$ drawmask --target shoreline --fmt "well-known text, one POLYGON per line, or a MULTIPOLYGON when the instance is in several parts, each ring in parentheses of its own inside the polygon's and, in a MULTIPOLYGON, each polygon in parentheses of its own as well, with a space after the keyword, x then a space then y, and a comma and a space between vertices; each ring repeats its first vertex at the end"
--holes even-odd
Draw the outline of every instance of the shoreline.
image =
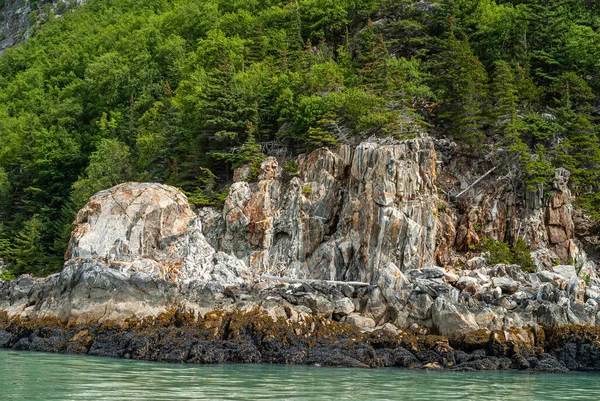
POLYGON ((302 324, 289 322, 282 318, 275 321, 259 310, 243 312, 214 311, 197 320, 192 314, 170 311, 152 319, 132 319, 118 324, 96 323, 66 325, 51 317, 35 321, 23 321, 0 314, 0 349, 94 356, 155 362, 199 364, 226 364, 230 363, 334 367, 377 368, 397 367, 402 368, 446 371, 515 370, 531 372, 566 373, 573 371, 600 372, 600 329, 594 327, 574 326, 538 330, 533 345, 499 341, 498 334, 492 331, 487 339, 480 333, 471 333, 461 338, 451 339, 434 335, 419 335, 401 330, 395 333, 381 329, 370 332, 362 332, 355 326, 315 317, 302 324))
MULTIPOLYGON (((31 355, 32 357, 37 355, 62 357, 89 358, 93 360, 112 362, 117 361, 122 362, 148 364, 158 366, 164 365, 169 366, 194 368, 195 367, 215 367, 219 368, 234 367, 250 367, 291 368, 324 369, 334 371, 341 370, 354 371, 358 368, 339 366, 306 365, 296 364, 268 363, 239 363, 229 362, 210 364, 201 364, 170 362, 119 358, 104 356, 98 356, 86 354, 79 354, 57 353, 41 351, 19 350, 8 348, 0 348, 0 353, 12 353, 16 355, 31 355)), ((391 366, 379 368, 366 368, 361 370, 366 371, 374 372, 383 371, 395 371, 427 374, 429 372, 438 372, 444 374, 469 374, 473 373, 502 374, 519 374, 537 376, 537 375, 560 376, 566 377, 574 375, 589 375, 596 376, 597 371, 571 370, 567 372, 552 372, 528 370, 505 369, 503 370, 474 370, 470 371, 460 370, 438 369, 421 369, 391 366)))

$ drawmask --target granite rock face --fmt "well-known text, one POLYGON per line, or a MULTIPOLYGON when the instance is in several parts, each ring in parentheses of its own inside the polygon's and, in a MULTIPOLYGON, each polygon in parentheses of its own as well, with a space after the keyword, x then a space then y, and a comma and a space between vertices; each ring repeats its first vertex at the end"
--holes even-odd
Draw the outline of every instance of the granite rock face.
POLYGON ((0 309, 5 310, 9 316, 19 316, 29 319, 41 319, 52 316, 68 324, 80 324, 97 321, 123 321, 134 316, 144 317, 149 316, 156 316, 163 312, 171 297, 168 282, 154 279, 146 274, 136 273, 128 275, 107 267, 98 261, 83 261, 71 260, 66 263, 62 272, 51 276, 43 280, 38 280, 24 276, 10 282, 0 282, 0 309))
POLYGON ((75 227, 65 259, 80 258, 143 257, 157 252, 165 239, 183 234, 195 216, 189 207, 186 197, 176 188, 163 185, 150 184, 126 183, 98 193, 78 212, 74 223, 75 227))
POLYGON ((392 143, 365 142, 354 148, 343 146, 336 151, 321 149, 299 158, 297 173, 285 173, 273 157, 264 161, 258 184, 233 183, 221 217, 215 215, 203 228, 210 241, 212 231, 221 234, 211 242, 217 249, 236 255, 246 263, 253 272, 314 279, 363 281, 380 285, 385 299, 391 302, 404 283, 402 271, 433 265, 438 225, 435 182, 436 176, 436 154, 432 139, 424 138, 392 143))
POLYGON ((215 251, 207 242, 202 233, 201 222, 190 208, 186 197, 176 188, 159 184, 135 183, 125 183, 99 193, 92 197, 76 217, 75 226, 65 259, 78 259, 99 261, 126 274, 143 273, 152 277, 174 282, 183 282, 191 280, 211 281, 224 285, 241 284, 246 274, 245 265, 234 257, 224 253, 215 251))
POLYGON ((600 282, 595 265, 576 240, 567 170, 557 170, 555 191, 546 202, 542 192, 527 192, 520 199, 492 175, 489 182, 470 188, 477 176, 439 157, 432 139, 425 135, 408 141, 370 140, 353 147, 343 146, 336 150, 320 149, 300 157, 284 169, 275 157, 264 160, 257 183, 243 182, 244 168, 238 171, 222 210, 206 208, 193 211, 181 191, 162 184, 125 183, 94 195, 77 216, 63 272, 45 279, 23 277, 11 282, 0 282, 0 308, 12 316, 35 318, 54 316, 65 322, 123 321, 132 317, 156 316, 174 308, 204 316, 218 310, 261 310, 274 319, 302 320, 309 316, 349 323, 365 331, 398 328, 453 337, 481 331, 511 333, 523 343, 532 343, 523 327, 599 324, 600 282), (531 246, 537 271, 531 274, 514 265, 493 265, 475 250, 484 236, 506 241, 521 237, 531 246), (305 284, 274 284, 260 277, 264 274, 304 280, 305 284), (360 281, 366 285, 348 285, 348 281, 360 281))

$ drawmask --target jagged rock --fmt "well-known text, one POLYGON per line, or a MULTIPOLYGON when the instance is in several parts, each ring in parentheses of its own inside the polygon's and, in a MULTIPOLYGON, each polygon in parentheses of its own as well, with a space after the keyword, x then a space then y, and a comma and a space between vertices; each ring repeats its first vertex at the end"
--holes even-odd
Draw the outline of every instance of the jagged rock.
POLYGON ((97 320, 101 322, 108 321, 121 321, 133 317, 156 316, 166 310, 170 296, 169 285, 164 281, 155 279, 142 273, 127 275, 97 262, 71 260, 67 262, 62 272, 54 275, 45 280, 30 280, 25 284, 22 279, 17 281, 12 289, 8 290, 12 298, 9 306, 4 308, 12 315, 25 315, 31 318, 54 316, 67 323, 80 324, 97 320), (26 294, 22 290, 24 284, 30 289, 26 294))
POLYGON ((180 235, 186 231, 190 222, 195 216, 189 207, 186 197, 174 187, 158 184, 125 183, 94 195, 78 214, 74 223, 76 227, 73 231, 66 258, 108 258, 122 255, 141 256, 151 255, 160 247, 162 242, 171 237, 180 235))
POLYGON ((333 303, 325 297, 321 295, 309 293, 302 296, 300 300, 299 304, 309 307, 313 313, 313 314, 318 315, 330 316, 334 312, 335 308, 333 303))
POLYGON ((463 290, 469 286, 475 285, 475 286, 479 284, 479 280, 476 278, 467 276, 463 276, 459 278, 459 279, 455 284, 455 286, 459 289, 463 290))
POLYGON ((554 186, 559 192, 555 193, 550 199, 546 208, 545 221, 546 227, 548 234, 549 248, 558 256, 561 261, 566 262, 571 255, 572 239, 574 237, 573 208, 570 202, 571 195, 567 184, 570 176, 570 172, 563 168, 559 168, 556 171, 554 186))
POLYGON ((400 347, 395 350, 393 355, 394 361, 394 366, 410 368, 414 368, 421 367, 422 363, 416 358, 414 354, 404 348, 400 347))
POLYGON ((568 282, 566 291, 570 298, 574 300, 574 302, 583 303, 585 296, 585 281, 581 280, 576 277, 572 277, 568 282))
POLYGON ((550 283, 554 281, 554 280, 558 275, 555 273, 548 271, 542 271, 537 273, 537 276, 541 282, 548 283, 550 283))
MULTIPOLYGON (((451 337, 477 329, 504 330, 537 324, 594 324, 597 320, 600 283, 594 265, 573 237, 570 196, 564 182, 567 173, 557 172, 557 191, 546 204, 541 191, 528 191, 521 200, 505 184, 476 186, 455 202, 438 197, 438 165, 432 139, 423 136, 410 140, 370 140, 353 147, 346 145, 334 150, 322 149, 298 157, 298 173, 291 178, 271 156, 262 163, 257 183, 242 181, 248 171, 239 169, 222 211, 205 208, 193 213, 184 195, 175 188, 158 184, 127 183, 96 194, 77 216, 65 271, 43 282, 24 277, 14 282, 0 282, 0 307, 14 315, 56 314, 65 319, 125 319, 147 307, 149 317, 173 305, 203 316, 217 309, 262 309, 271 318, 298 322, 310 315, 345 321, 369 330, 392 322, 404 329, 416 322, 420 331, 429 329, 451 337), (489 265, 485 258, 476 256, 473 248, 484 235, 501 241, 523 237, 533 249, 538 273, 526 274, 518 265, 489 265), (261 273, 309 280, 305 284, 276 286, 260 280, 261 273), (313 280, 358 281, 366 283, 356 286, 323 284, 313 280), (576 266, 552 266, 566 256, 572 258, 576 266), (100 293, 110 288, 122 294, 106 298, 100 293), (95 277, 103 284, 95 291, 88 277, 95 277), (93 296, 83 301, 82 288, 93 296), (79 305, 69 298, 73 292, 79 305), (102 303, 106 308, 100 317, 102 303)), ((453 166, 441 166, 441 181, 465 189, 478 178, 464 167, 455 178, 448 175, 453 166)))
POLYGON ((356 314, 351 314, 347 316, 346 315, 345 322, 359 327, 365 329, 371 329, 375 327, 376 325, 375 321, 373 319, 356 314))
POLYGON ((394 325, 390 323, 385 323, 381 328, 382 330, 387 332, 395 336, 399 335, 400 334, 400 330, 394 325))
POLYGON ((476 257, 471 259, 466 262, 465 267, 470 270, 473 270, 482 268, 487 266, 487 262, 485 258, 483 257, 476 257))
POLYGON ((430 268, 414 269, 407 272, 411 279, 416 278, 432 279, 439 278, 443 278, 446 273, 446 269, 439 267, 432 267, 430 268))
MULTIPOLYGON (((298 175, 287 185, 282 185, 280 169, 273 168, 272 161, 262 166, 261 179, 257 184, 237 183, 232 186, 223 213, 226 230, 217 248, 243 259, 255 272, 274 271, 286 276, 305 278, 358 280, 377 283, 384 271, 391 287, 399 287, 392 281, 401 281, 390 266, 395 266, 398 271, 421 267, 432 264, 435 251, 436 219, 437 208, 434 197, 435 169, 435 152, 430 138, 424 138, 388 144, 365 142, 353 149, 345 145, 335 152, 321 149, 300 158, 298 175)), ((213 230, 213 226, 205 226, 205 231, 213 230)))
POLYGON ((429 294, 418 294, 413 304, 413 308, 410 312, 409 316, 414 319, 423 321, 431 318, 432 309, 434 302, 429 294))
POLYGON ((67 258, 78 259, 99 260, 126 274, 138 272, 173 281, 187 281, 194 280, 211 281, 223 284, 241 284, 248 275, 244 263, 225 253, 215 251, 208 243, 202 233, 201 223, 189 206, 186 197, 176 188, 159 184, 135 183, 125 183, 94 195, 77 215, 74 229, 67 253, 67 258))
POLYGON ((513 294, 519 289, 520 283, 514 280, 509 277, 492 277, 492 282, 495 287, 499 287, 504 292, 509 294, 513 294))
POLYGON ((591 287, 587 286, 585 290, 585 297, 588 299, 593 299, 597 301, 600 300, 600 288, 596 287, 591 287))
POLYGON ((561 361, 560 361, 554 356, 547 354, 543 354, 542 356, 532 368, 532 370, 540 372, 561 373, 567 373, 568 370, 561 361))
POLYGON ((435 302, 432 311, 432 318, 434 326, 436 327, 441 335, 450 336, 452 335, 463 334, 479 329, 479 327, 475 320, 473 314, 460 305, 455 305, 443 297, 438 297, 435 302))
POLYGON ((444 275, 444 277, 445 281, 451 284, 454 284, 458 282, 459 278, 460 277, 456 274, 452 272, 446 272, 444 275))
POLYGON ((537 309, 536 314, 537 322, 542 325, 550 327, 559 326, 563 326, 569 324, 569 322, 566 309, 562 305, 547 303, 545 303, 537 309))
POLYGON ((548 249, 543 248, 531 253, 532 259, 536 267, 538 272, 546 270, 550 270, 553 266, 557 265, 558 257, 555 253, 548 249))
POLYGON ((345 297, 335 301, 333 313, 340 316, 345 316, 350 314, 355 311, 355 307, 354 302, 350 299, 346 297, 345 297))
POLYGON ((574 277, 578 277, 574 266, 570 265, 558 265, 560 266, 555 266, 552 268, 553 272, 567 279, 570 279, 574 277))

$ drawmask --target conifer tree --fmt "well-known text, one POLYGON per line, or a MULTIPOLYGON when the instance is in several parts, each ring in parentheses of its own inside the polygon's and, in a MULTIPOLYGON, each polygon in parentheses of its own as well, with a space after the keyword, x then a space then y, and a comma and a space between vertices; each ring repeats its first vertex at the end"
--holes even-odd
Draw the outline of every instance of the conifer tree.
POLYGON ((527 147, 521 137, 517 115, 518 97, 515 76, 513 70, 507 62, 502 60, 495 63, 495 72, 492 84, 492 94, 495 105, 492 114, 496 131, 500 138, 512 152, 517 153, 522 162, 526 158, 527 152, 527 147))
MULTIPOLYGON (((372 43, 366 43, 369 49, 363 49, 363 55, 361 58, 362 67, 360 71, 362 78, 362 84, 372 89, 375 93, 384 94, 389 88, 389 53, 382 34, 372 38, 372 43)), ((368 34, 369 38, 374 35, 368 34)))
POLYGON ((0 252, 7 260, 10 265, 11 272, 16 276, 26 273, 37 275, 43 275, 48 267, 47 264, 47 258, 42 243, 42 233, 44 225, 38 216, 35 216, 25 222, 22 227, 12 239, 8 241, 2 241, 0 252))
POLYGON ((480 147, 485 137, 482 130, 484 121, 483 110, 484 103, 487 97, 487 75, 483 66, 472 52, 467 40, 457 38, 452 28, 447 38, 441 44, 442 50, 440 54, 433 58, 430 64, 433 84, 441 88, 441 103, 438 109, 438 116, 442 121, 451 135, 475 148, 480 147))
POLYGON ((246 60, 251 63, 255 63, 263 61, 266 55, 265 50, 265 40, 264 33, 262 28, 259 24, 255 24, 253 30, 252 35, 245 59, 246 60))
POLYGON ((239 155, 233 167, 236 168, 244 164, 248 164, 251 172, 249 179, 254 180, 257 178, 260 171, 260 165, 266 156, 261 151, 261 145, 257 142, 254 134, 255 130, 254 126, 250 123, 247 127, 247 136, 243 145, 241 146, 239 155))
POLYGON ((594 97, 592 91, 580 77, 572 73, 561 74, 560 80, 555 89, 557 96, 555 100, 557 107, 550 110, 555 114, 560 131, 557 139, 559 143, 557 156, 555 163, 570 170, 572 174, 572 180, 576 193, 581 196, 584 207, 590 209, 600 206, 600 198, 595 194, 600 188, 600 145, 598 136, 599 132, 597 125, 593 124, 593 117, 591 113, 594 109, 590 102, 594 97))
POLYGON ((515 75, 511 67, 506 61, 500 60, 495 63, 495 72, 492 86, 493 90, 493 98, 496 107, 494 113, 495 121, 499 131, 503 133, 509 132, 515 130, 515 126, 517 118, 518 96, 515 75))

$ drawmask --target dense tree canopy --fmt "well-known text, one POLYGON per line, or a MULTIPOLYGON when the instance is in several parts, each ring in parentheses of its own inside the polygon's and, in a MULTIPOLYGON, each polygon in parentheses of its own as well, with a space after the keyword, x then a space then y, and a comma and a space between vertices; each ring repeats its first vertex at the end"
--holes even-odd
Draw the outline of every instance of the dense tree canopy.
POLYGON ((286 149, 291 154, 371 136, 411 137, 420 130, 456 139, 467 153, 480 154, 490 149, 503 149, 507 159, 521 164, 523 186, 547 185, 554 167, 563 166, 574 172, 573 187, 582 208, 595 213, 600 205, 600 150, 598 136, 600 81, 600 5, 587 0, 444 0, 434 3, 397 0, 92 0, 60 17, 50 16, 27 42, 0 55, 0 255, 10 262, 14 273, 29 271, 42 275, 59 269, 74 212, 94 191, 127 179, 165 182, 182 188, 194 203, 216 205, 222 201, 235 167, 249 162, 255 172, 267 142, 286 149))

